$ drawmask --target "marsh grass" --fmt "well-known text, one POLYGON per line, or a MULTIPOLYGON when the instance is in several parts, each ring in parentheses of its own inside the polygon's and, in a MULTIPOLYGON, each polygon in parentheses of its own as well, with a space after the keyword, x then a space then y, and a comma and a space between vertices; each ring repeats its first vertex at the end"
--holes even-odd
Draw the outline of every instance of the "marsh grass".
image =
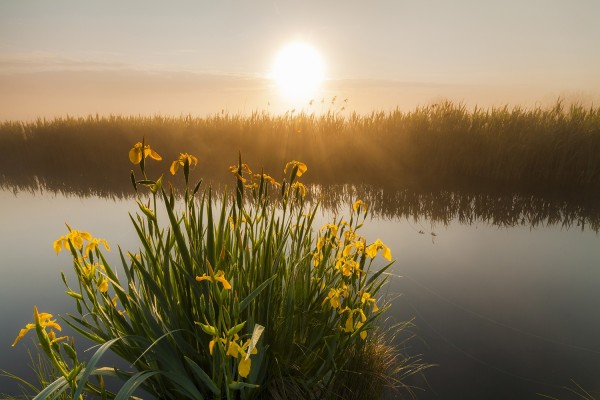
POLYGON ((226 181, 227 161, 232 151, 242 150, 247 158, 269 171, 276 170, 289 159, 302 159, 318 172, 307 178, 307 183, 330 184, 369 184, 391 188, 410 186, 450 189, 467 186, 503 187, 508 190, 537 188, 552 192, 600 191, 600 107, 566 106, 559 99, 552 108, 499 107, 489 109, 473 108, 446 101, 409 111, 375 112, 363 115, 328 112, 324 114, 290 113, 275 116, 261 111, 245 116, 222 113, 204 118, 191 116, 161 117, 92 116, 85 118, 60 118, 26 123, 7 121, 0 124, 0 167, 2 184, 24 187, 46 182, 51 187, 70 189, 85 186, 99 193, 109 192, 130 193, 121 177, 130 170, 126 159, 117 156, 122 148, 133 145, 142 134, 169 159, 177 157, 180 147, 211 163, 202 163, 203 176, 208 180, 226 181))
POLYGON ((316 399, 359 398, 363 386, 371 384, 376 394, 388 386, 411 393, 401 378, 422 371, 426 365, 393 349, 383 335, 375 335, 380 317, 388 308, 378 294, 387 280, 385 272, 391 265, 391 250, 379 240, 369 241, 358 233, 369 214, 365 202, 355 201, 348 218, 340 218, 318 228, 313 225, 318 206, 305 203, 306 186, 298 179, 307 171, 306 163, 289 161, 280 182, 263 173, 253 173, 241 159, 229 168, 235 183, 233 191, 224 193, 217 204, 211 188, 190 181, 191 172, 199 162, 195 156, 181 152, 171 165, 171 173, 185 182, 183 195, 177 197, 161 177, 152 179, 148 166, 162 157, 143 141, 130 149, 129 160, 140 167, 140 172, 130 174, 140 212, 130 217, 141 244, 136 252, 119 251, 125 276, 120 278, 103 255, 111 249, 107 241, 67 226, 68 232, 53 243, 57 253, 66 250, 71 254, 77 282, 63 282, 76 304, 77 314, 67 316, 64 321, 82 336, 100 345, 88 361, 80 361, 72 338, 58 337, 59 325, 52 315, 34 309, 34 322, 22 329, 14 343, 34 329, 41 347, 60 377, 45 387, 35 398, 67 394, 76 398, 85 393, 102 398, 126 399, 140 388, 160 399, 206 398, 247 399, 259 398, 316 399), (131 365, 131 371, 102 365, 103 356, 110 350, 131 365), (116 394, 106 389, 104 379, 123 381, 116 394), (378 254, 388 261, 382 267, 372 261, 378 254))

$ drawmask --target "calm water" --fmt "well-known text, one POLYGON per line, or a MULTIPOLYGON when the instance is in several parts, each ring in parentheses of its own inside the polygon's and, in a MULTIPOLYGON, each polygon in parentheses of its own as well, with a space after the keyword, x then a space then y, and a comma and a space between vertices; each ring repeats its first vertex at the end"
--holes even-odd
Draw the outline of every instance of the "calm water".
MULTIPOLYGON (((421 355, 424 361, 439 365, 426 371, 426 380, 416 379, 413 383, 425 389, 416 393, 418 399, 479 399, 540 398, 536 392, 565 399, 573 397, 563 386, 573 387, 572 379, 590 391, 600 391, 600 239, 594 231, 571 226, 537 224, 534 228, 525 223, 514 227, 498 226, 475 218, 468 224, 458 216, 452 216, 444 224, 437 218, 387 216, 375 218, 363 230, 363 235, 372 240, 379 237, 391 247, 396 261, 386 293, 394 304, 388 316, 397 321, 414 318, 416 336, 407 352, 421 355)), ((108 239, 114 249, 109 255, 118 266, 116 244, 127 250, 137 250, 138 244, 126 213, 136 210, 133 201, 59 195, 46 195, 0 191, 0 269, 2 276, 0 283, 0 368, 24 376, 31 376, 25 343, 32 344, 32 335, 14 348, 10 346, 20 328, 32 320, 32 311, 35 304, 42 311, 63 314, 71 310, 72 304, 60 279, 60 271, 71 272, 70 258, 65 254, 55 255, 51 243, 66 231, 65 222, 75 229, 88 230, 95 236, 108 239)), ((0 378, 0 393, 17 394, 19 389, 11 380, 0 378)))

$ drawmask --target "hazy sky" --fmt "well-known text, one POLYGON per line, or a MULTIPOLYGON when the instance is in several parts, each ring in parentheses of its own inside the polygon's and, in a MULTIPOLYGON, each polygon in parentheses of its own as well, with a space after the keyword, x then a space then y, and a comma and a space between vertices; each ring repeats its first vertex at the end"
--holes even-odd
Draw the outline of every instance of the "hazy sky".
POLYGON ((276 53, 289 42, 301 40, 314 46, 324 59, 326 77, 312 109, 330 108, 331 97, 348 98, 348 108, 364 112, 397 108, 410 108, 447 98, 472 105, 547 104, 559 97, 600 104, 600 0, 510 0, 496 1, 468 0, 326 1, 158 1, 4 0, 0 2, 0 119, 30 119, 40 116, 104 114, 185 114, 204 115, 218 112, 247 113, 257 110, 277 112, 295 107, 310 109, 305 103, 295 104, 284 99, 268 75, 276 53))

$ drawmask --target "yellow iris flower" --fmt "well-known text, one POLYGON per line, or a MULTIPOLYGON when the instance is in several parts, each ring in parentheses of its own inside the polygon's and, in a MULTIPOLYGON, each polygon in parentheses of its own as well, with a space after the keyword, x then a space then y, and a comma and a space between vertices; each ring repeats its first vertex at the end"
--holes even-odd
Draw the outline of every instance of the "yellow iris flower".
POLYGON ((330 223, 327 223, 322 226, 319 231, 320 233, 324 231, 330 230, 330 231, 333 236, 337 236, 338 230, 338 225, 330 223))
POLYGON ((385 245, 380 239, 377 239, 374 243, 368 246, 365 251, 366 255, 370 257, 370 258, 374 258, 379 250, 383 250, 382 252, 382 256, 389 261, 392 259, 391 252, 390 248, 385 245))
POLYGON ((307 166, 304 162, 296 161, 294 160, 287 163, 284 169, 284 173, 287 174, 287 171, 289 167, 292 171, 296 166, 297 168, 296 176, 299 177, 303 175, 307 170, 307 166))
POLYGON ((83 253, 87 254, 94 251, 99 248, 100 244, 104 245, 106 250, 110 252, 110 247, 105 239, 93 238, 91 234, 88 232, 71 229, 69 228, 69 233, 61 237, 53 242, 53 248, 57 254, 64 248, 66 250, 70 250, 71 244, 76 249, 83 250, 84 241, 88 242, 83 253))
POLYGON ((341 307, 342 297, 349 297, 349 289, 347 284, 343 284, 341 288, 334 288, 330 289, 328 295, 322 303, 323 306, 328 301, 332 308, 337 309, 339 314, 341 314, 350 309, 346 307, 342 309, 341 307))
POLYGON ((317 251, 321 251, 325 243, 325 239, 321 236, 319 236, 317 240, 317 244, 316 245, 317 251))
POLYGON ((230 172, 231 172, 243 183, 244 183, 248 180, 241 175, 245 172, 247 174, 252 175, 252 172, 250 168, 247 164, 243 163, 241 165, 241 171, 238 172, 239 166, 240 165, 231 165, 229 168, 230 172))
POLYGON ((129 157, 130 161, 134 164, 139 164, 143 158, 149 157, 153 159, 158 161, 162 160, 162 157, 147 145, 143 146, 141 142, 137 142, 134 146, 129 152, 129 157))
POLYGON ((344 241, 346 242, 350 242, 356 240, 358 236, 357 235, 355 231, 351 228, 348 229, 348 230, 344 232, 343 237, 344 235, 344 241))
POLYGON ((328 301, 332 308, 336 309, 340 308, 341 304, 341 296, 343 295, 343 291, 342 289, 338 289, 332 288, 329 292, 327 297, 324 300, 322 304, 323 305, 328 301))
MULTIPOLYGON (((238 371, 239 375, 245 378, 249 375, 251 367, 251 360, 248 353, 248 349, 250 345, 251 339, 249 339, 242 345, 240 346, 239 337, 236 333, 233 339, 228 342, 226 338, 219 339, 216 337, 209 342, 209 351, 211 355, 215 344, 220 340, 223 345, 229 344, 225 355, 234 358, 238 358, 238 371)), ((249 355, 253 355, 258 353, 257 347, 253 347, 249 355)))
MULTIPOLYGON (((35 329, 38 324, 44 329, 49 328, 53 328, 60 331, 62 330, 61 326, 55 321, 57 320, 52 320, 53 315, 48 313, 38 313, 38 309, 34 305, 34 323, 30 323, 25 326, 25 328, 21 329, 18 335, 14 341, 12 345, 14 347, 30 330, 35 329)), ((52 339, 58 340, 61 338, 55 339, 55 334, 52 339)))
POLYGON ((352 207, 355 212, 360 212, 361 208, 365 213, 368 211, 368 206, 365 202, 361 200, 358 200, 354 202, 353 207, 352 207))
POLYGON ((52 344, 59 341, 68 339, 68 336, 56 337, 56 335, 54 331, 50 331, 48 334, 48 338, 50 339, 50 344, 52 344))
POLYGON ((92 279, 95 275, 96 268, 99 267, 104 268, 103 266, 98 264, 98 263, 91 264, 88 262, 84 260, 84 261, 79 263, 78 265, 79 265, 84 277, 87 279, 92 279))
POLYGON ((100 292, 105 293, 107 292, 109 287, 108 282, 108 281, 104 276, 100 276, 100 277, 97 283, 100 292))
POLYGON ((71 230, 67 235, 62 236, 53 243, 53 248, 57 254, 64 248, 66 250, 70 250, 69 240, 76 249, 82 249, 84 240, 88 241, 92 241, 92 235, 88 232, 81 231, 75 230, 71 230))
POLYGON ((343 250, 342 255, 345 257, 352 255, 352 256, 365 252, 365 245, 362 237, 358 236, 356 241, 353 242, 346 245, 343 250))
POLYGON ((180 154, 177 160, 173 161, 170 167, 170 171, 172 175, 175 175, 178 170, 180 166, 184 166, 187 160, 189 167, 193 168, 197 165, 198 161, 197 157, 194 156, 187 153, 180 153, 180 154))
POLYGON ((93 238, 91 238, 85 249, 85 253, 88 254, 91 250, 92 252, 98 248, 100 244, 103 244, 106 250, 110 252, 110 247, 105 239, 93 238))
POLYGON ((323 259, 324 256, 323 255, 321 252, 317 251, 317 252, 312 253, 313 259, 313 266, 317 267, 323 259))
POLYGON ((279 187, 282 185, 279 183, 273 178, 270 175, 266 174, 262 173, 264 174, 254 174, 254 178, 259 179, 259 180, 262 179, 265 181, 269 182, 270 184, 274 186, 279 187))
MULTIPOLYGON (((362 309, 356 308, 357 309, 349 310, 350 312, 345 324, 341 330, 347 333, 351 333, 355 331, 360 329, 364 324, 367 318, 362 309), (355 322, 353 316, 356 313, 358 313, 360 317, 360 321, 355 322)), ((365 340, 367 336, 367 332, 362 330, 359 334, 362 340, 365 340)))
POLYGON ((377 306, 375 298, 372 297, 368 292, 364 292, 361 297, 361 303, 365 304, 372 303, 373 305, 373 311, 376 312, 379 310, 378 306, 377 306))
POLYGON ((302 197, 305 197, 307 193, 307 189, 305 185, 300 182, 295 182, 291 185, 292 189, 297 189, 300 193, 302 197))
POLYGON ((359 276, 362 271, 360 270, 358 262, 352 259, 343 258, 339 258, 336 262, 335 267, 337 269, 345 276, 350 276, 356 271, 359 276))
POLYGON ((201 276, 196 276, 196 281, 199 282, 204 280, 208 280, 212 282, 220 282, 223 286, 223 288, 227 290, 231 290, 232 288, 231 284, 230 284, 224 276, 224 275, 223 271, 217 271, 214 276, 214 277, 204 274, 201 276))

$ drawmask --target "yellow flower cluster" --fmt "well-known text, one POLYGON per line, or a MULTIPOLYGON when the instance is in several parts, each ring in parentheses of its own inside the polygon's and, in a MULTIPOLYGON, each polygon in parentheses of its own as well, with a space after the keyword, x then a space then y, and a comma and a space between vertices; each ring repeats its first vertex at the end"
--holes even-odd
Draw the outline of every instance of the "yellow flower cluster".
POLYGON ((91 263, 87 261, 87 257, 86 256, 82 257, 78 257, 75 264, 79 269, 82 283, 86 283, 95 282, 98 288, 102 293, 106 293, 108 290, 108 280, 105 275, 105 274, 100 271, 105 271, 105 267, 97 262, 91 263))
POLYGON ((87 261, 88 257, 95 252, 99 247, 101 243, 107 251, 110 251, 110 247, 105 239, 95 238, 88 232, 71 229, 68 225, 69 233, 61 237, 53 242, 53 248, 57 254, 63 249, 70 250, 72 245, 74 249, 82 251, 81 255, 75 259, 75 265, 81 270, 82 283, 95 281, 98 288, 102 293, 107 293, 109 286, 109 282, 105 275, 99 272, 105 269, 103 265, 96 262, 92 263, 87 261), (87 243, 84 248, 85 241, 87 243))
MULTIPOLYGON (((361 268, 365 258, 373 259, 380 253, 386 260, 391 261, 391 250, 379 239, 368 246, 364 237, 358 235, 349 223, 342 220, 339 224, 329 223, 322 226, 317 237, 316 248, 312 254, 313 267, 324 267, 331 268, 340 276, 333 281, 340 282, 334 287, 330 287, 322 305, 329 305, 341 315, 345 314, 346 319, 341 329, 345 332, 350 333, 360 330, 366 321, 365 307, 369 307, 374 313, 379 310, 375 299, 367 292, 350 283, 365 273, 361 268), (334 254, 332 264, 324 254, 334 254)), ((368 207, 363 201, 359 200, 354 203, 353 209, 356 213, 362 211, 366 214, 368 207)), ((367 332, 363 330, 359 333, 362 339, 366 338, 367 332)), ((321 282, 321 288, 326 289, 325 282, 321 282)))
POLYGON ((363 201, 359 199, 360 200, 355 201, 352 208, 354 212, 360 213, 361 209, 366 213, 368 210, 368 205, 363 201))
POLYGON ((235 175, 237 179, 241 181, 242 183, 246 183, 248 179, 244 177, 244 174, 247 174, 251 178, 253 173, 248 165, 244 163, 242 163, 240 167, 240 165, 232 165, 229 167, 229 171, 235 175))
MULTIPOLYGON (((349 307, 345 307, 343 310, 338 311, 340 314, 348 311, 349 313, 347 317, 346 322, 342 330, 347 333, 351 333, 360 329, 365 323, 367 318, 364 312, 361 308, 350 309, 349 307), (358 313, 360 317, 360 321, 354 321, 354 313, 358 313)), ((361 339, 365 340, 367 336, 367 332, 363 330, 360 334, 361 339)))
POLYGON ((71 243, 74 248, 79 250, 83 249, 84 240, 88 242, 83 253, 86 254, 93 252, 98 248, 100 244, 103 244, 106 250, 110 251, 110 247, 105 239, 93 238, 89 232, 74 230, 67 226, 69 229, 69 233, 61 237, 53 242, 53 248, 57 254, 64 248, 66 250, 71 250, 71 243))
MULTIPOLYGON (((129 159, 134 164, 139 164, 143 158, 149 157, 158 161, 162 160, 162 157, 148 145, 143 145, 142 142, 137 142, 129 152, 129 159)), ((184 167, 187 163, 190 168, 196 167, 198 163, 198 159, 196 156, 186 153, 180 153, 177 159, 172 162, 169 170, 173 176, 176 174, 180 167, 184 167)))
POLYGON ((347 285, 343 283, 342 288, 334 288, 330 289, 327 297, 323 302, 324 305, 328 300, 331 307, 335 309, 341 309, 341 302, 343 298, 349 296, 349 289, 347 285))
POLYGON ((274 178, 267 174, 262 173, 258 174, 258 173, 253 175, 256 180, 265 180, 263 181, 268 182, 272 185, 276 187, 280 187, 282 185, 281 184, 277 182, 274 178))
POLYGON ((271 176, 264 173, 253 173, 249 166, 243 162, 241 165, 231 165, 228 170, 235 175, 237 179, 244 183, 244 186, 249 189, 255 189, 259 188, 259 183, 261 181, 270 183, 273 187, 279 187, 282 185, 271 176))

